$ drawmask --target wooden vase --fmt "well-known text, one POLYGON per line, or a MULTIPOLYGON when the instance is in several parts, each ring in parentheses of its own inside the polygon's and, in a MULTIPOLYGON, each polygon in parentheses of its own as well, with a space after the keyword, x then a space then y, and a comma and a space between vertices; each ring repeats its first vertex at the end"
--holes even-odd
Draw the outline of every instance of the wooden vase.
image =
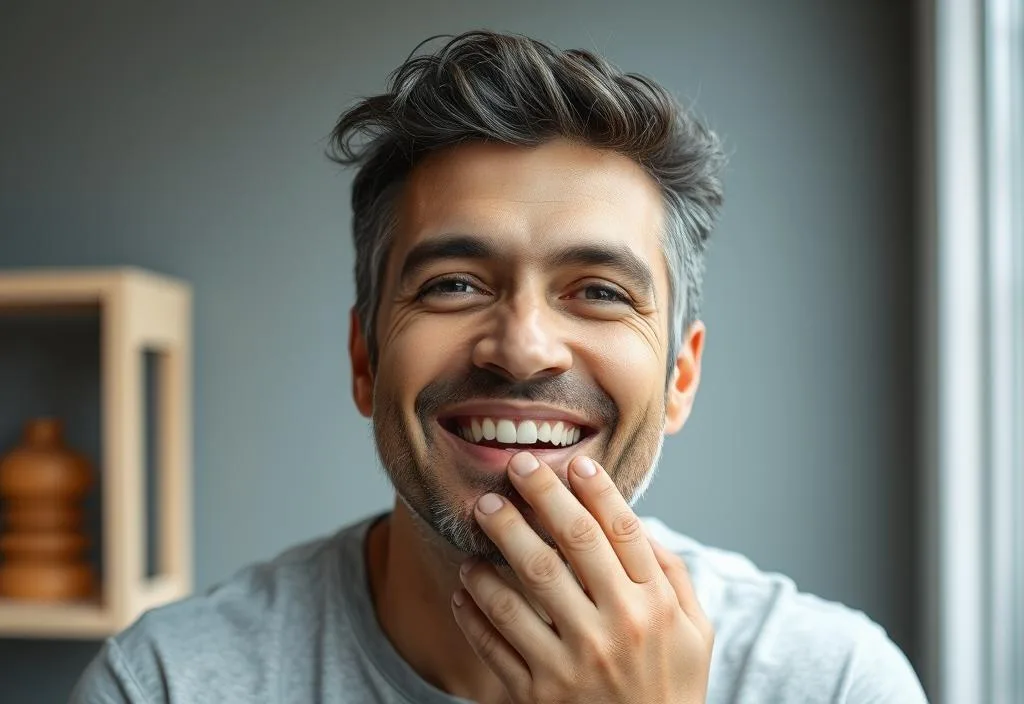
POLYGON ((95 596, 97 584, 94 571, 84 558, 90 542, 83 528, 82 500, 94 483, 94 474, 88 459, 64 445, 62 421, 54 418, 36 418, 26 422, 21 443, 0 460, 0 516, 2 528, 0 535, 0 597, 48 602, 78 600, 95 596))

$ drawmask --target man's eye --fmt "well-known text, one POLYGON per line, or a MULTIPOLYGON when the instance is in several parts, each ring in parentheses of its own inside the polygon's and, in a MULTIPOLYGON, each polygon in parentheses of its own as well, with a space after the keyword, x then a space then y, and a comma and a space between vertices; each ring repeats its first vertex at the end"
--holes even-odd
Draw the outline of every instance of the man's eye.
POLYGON ((430 295, 453 296, 464 294, 479 293, 479 289, 470 281, 460 278, 447 278, 445 279, 435 280, 423 288, 418 295, 420 299, 430 295))
POLYGON ((589 285, 581 289, 584 299, 605 302, 617 302, 628 303, 629 301, 627 297, 616 289, 607 286, 599 285, 589 285))

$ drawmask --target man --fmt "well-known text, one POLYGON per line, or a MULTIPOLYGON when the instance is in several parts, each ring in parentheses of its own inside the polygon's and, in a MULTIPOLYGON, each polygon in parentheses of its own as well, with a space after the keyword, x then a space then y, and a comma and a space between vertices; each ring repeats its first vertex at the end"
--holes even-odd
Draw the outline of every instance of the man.
POLYGON ((587 702, 921 702, 925 697, 907 661, 880 628, 859 613, 797 592, 790 580, 760 572, 742 557, 702 546, 653 519, 639 520, 631 509, 653 477, 665 435, 680 431, 690 412, 700 377, 705 328, 698 317, 703 250, 721 204, 721 149, 715 136, 647 78, 620 73, 601 58, 583 51, 559 51, 527 38, 476 31, 457 37, 434 54, 410 59, 395 73, 388 93, 367 99, 342 116, 332 135, 336 160, 361 166, 353 186, 357 300, 351 319, 350 348, 355 405, 373 424, 378 452, 397 493, 394 508, 245 570, 201 595, 151 612, 106 645, 76 687, 75 702, 587 702))

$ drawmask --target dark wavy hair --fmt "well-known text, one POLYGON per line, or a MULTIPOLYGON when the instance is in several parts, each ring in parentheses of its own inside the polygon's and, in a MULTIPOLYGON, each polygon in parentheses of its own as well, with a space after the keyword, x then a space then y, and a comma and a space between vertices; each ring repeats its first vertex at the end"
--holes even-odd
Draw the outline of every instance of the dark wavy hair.
POLYGON ((360 166, 353 183, 352 199, 356 286, 356 307, 374 367, 378 356, 375 324, 381 285, 396 222, 397 197, 407 174, 426 154, 472 140, 533 147, 559 137, 622 153, 636 161, 659 185, 666 211, 663 247, 671 288, 668 368, 670 373, 685 329, 698 318, 705 248, 723 199, 720 175, 725 160, 719 139, 657 83, 643 76, 619 71, 601 56, 579 49, 562 51, 529 37, 473 30, 452 38, 433 54, 412 56, 391 74, 387 93, 366 98, 341 115, 330 136, 328 156, 340 164, 360 166))

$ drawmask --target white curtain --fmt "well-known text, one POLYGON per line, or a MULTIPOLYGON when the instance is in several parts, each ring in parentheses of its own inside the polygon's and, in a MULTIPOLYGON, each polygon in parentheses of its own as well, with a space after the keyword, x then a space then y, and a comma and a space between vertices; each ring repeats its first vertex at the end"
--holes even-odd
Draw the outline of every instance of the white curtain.
POLYGON ((923 679, 934 701, 951 704, 1024 704, 1024 373, 1024 0, 924 0, 919 4, 921 204, 921 330, 923 565, 922 597, 923 679))

